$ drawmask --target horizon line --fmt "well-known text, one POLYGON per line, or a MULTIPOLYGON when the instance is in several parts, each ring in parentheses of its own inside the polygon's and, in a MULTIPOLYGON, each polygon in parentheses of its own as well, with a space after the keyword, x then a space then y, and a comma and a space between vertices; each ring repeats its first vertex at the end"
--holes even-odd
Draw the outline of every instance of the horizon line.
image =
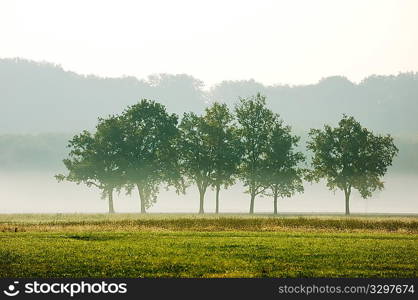
POLYGON ((345 79, 353 85, 359 85, 367 79, 373 77, 397 77, 406 74, 418 75, 418 70, 400 71, 396 74, 380 74, 372 73, 358 81, 350 79, 345 75, 338 74, 325 76, 314 82, 308 83, 281 83, 281 82, 270 84, 258 81, 254 78, 242 79, 224 79, 211 85, 207 85, 204 80, 198 78, 191 74, 185 73, 152 73, 143 78, 141 78, 135 75, 122 74, 118 76, 108 76, 92 73, 84 73, 73 70, 69 68, 66 68, 60 63, 44 60, 38 60, 16 56, 14 57, 5 57, 1 56, 0 61, 5 60, 20 61, 58 68, 65 72, 75 74, 86 78, 91 77, 95 77, 101 79, 122 79, 133 78, 140 82, 149 82, 150 77, 158 75, 168 75, 177 76, 182 75, 189 76, 203 83, 202 90, 208 91, 225 82, 253 82, 262 85, 267 88, 270 87, 290 87, 290 88, 307 86, 316 85, 330 78, 340 78, 345 79))

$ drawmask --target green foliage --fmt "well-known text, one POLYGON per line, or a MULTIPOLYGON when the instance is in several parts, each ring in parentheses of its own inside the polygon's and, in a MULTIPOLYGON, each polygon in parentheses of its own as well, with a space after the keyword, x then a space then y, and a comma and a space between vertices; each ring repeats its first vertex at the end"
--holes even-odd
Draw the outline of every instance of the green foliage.
POLYGON ((169 115, 166 111, 164 106, 153 101, 143 99, 138 104, 128 107, 121 116, 113 116, 106 119, 100 119, 94 134, 84 131, 72 139, 69 144, 71 150, 68 158, 63 161, 69 171, 68 175, 56 175, 57 180, 65 180, 97 186, 109 197, 109 202, 112 201, 112 193, 114 189, 120 190, 124 185, 129 193, 136 185, 138 189, 141 201, 141 212, 150 207, 156 200, 159 188, 163 182, 181 189, 181 178, 178 165, 177 152, 174 144, 178 134, 176 114, 169 115))
POLYGON ((182 174, 197 185, 200 196, 200 203, 199 214, 204 212, 203 207, 204 195, 207 189, 211 184, 214 170, 213 153, 213 149, 209 145, 209 139, 207 127, 204 118, 193 113, 185 113, 179 126, 181 134, 178 143, 178 150, 180 154, 180 161, 182 174))
POLYGON ((234 183, 238 172, 238 168, 241 161, 241 157, 242 149, 236 126, 233 124, 234 120, 234 117, 229 110, 226 104, 221 104, 216 102, 205 110, 205 114, 203 117, 205 124, 205 130, 207 134, 207 146, 211 151, 211 159, 213 166, 213 170, 211 178, 211 184, 216 190, 216 213, 219 213, 219 191, 222 184, 226 188, 234 183))
MULTIPOLYGON (((113 191, 125 187, 129 194, 137 186, 141 202, 141 212, 145 212, 156 200, 161 185, 174 186, 177 192, 185 190, 184 178, 197 185, 200 195, 200 213, 204 212, 204 198, 207 188, 213 186, 216 190, 216 212, 219 213, 219 191, 221 186, 227 187, 233 184, 236 178, 240 178, 251 196, 250 213, 254 213, 254 203, 257 195, 272 195, 274 199, 274 212, 277 213, 277 197, 291 197, 294 193, 303 191, 302 178, 306 171, 300 166, 305 156, 296 150, 300 138, 291 134, 291 128, 284 125, 282 120, 266 106, 266 98, 258 94, 249 98, 241 98, 235 109, 237 125, 226 104, 215 103, 206 109, 203 117, 192 113, 185 113, 179 127, 177 115, 167 113, 164 105, 145 99, 129 107, 119 116, 111 116, 106 119, 100 119, 94 135, 87 131, 73 137, 69 144, 70 152, 64 163, 69 171, 68 175, 56 175, 57 179, 98 186, 109 199, 109 211, 113 211, 113 191)), ((346 197, 346 214, 350 213, 348 203, 352 189, 357 189, 364 198, 369 197, 375 190, 384 188, 381 178, 386 172, 398 150, 391 136, 377 136, 359 124, 355 119, 344 115, 337 128, 326 125, 323 130, 311 129, 307 148, 313 152, 312 168, 305 177, 312 182, 325 178, 330 189, 342 189, 346 197)))
POLYGON ((251 196, 250 209, 250 213, 254 213, 254 200, 256 196, 263 193, 266 189, 265 179, 268 164, 267 159, 267 154, 269 150, 269 145, 275 125, 278 119, 278 115, 274 114, 271 110, 266 107, 265 97, 258 94, 256 96, 245 99, 241 98, 239 104, 235 108, 237 118, 239 125, 238 134, 241 140, 243 152, 239 175, 247 189, 247 191, 251 196))
POLYGON ((143 99, 138 103, 127 108, 123 113, 121 117, 123 121, 123 146, 122 155, 127 163, 126 172, 128 181, 131 185, 128 191, 132 190, 132 184, 137 186, 141 201, 141 212, 145 212, 145 209, 150 207, 156 200, 159 187, 163 182, 177 187, 177 189, 181 189, 181 178, 178 165, 178 153, 175 147, 175 142, 179 133, 177 127, 178 117, 174 114, 168 114, 164 106, 154 101, 143 99))
POLYGON ((181 134, 178 145, 178 149, 181 156, 182 173, 192 182, 196 184, 199 191, 200 199, 199 213, 204 213, 204 197, 207 189, 210 185, 216 189, 216 212, 219 213, 219 190, 222 185, 226 188, 234 183, 241 157, 241 146, 237 129, 233 123, 234 117, 225 104, 220 104, 215 102, 205 110, 204 116, 198 116, 193 113, 185 113, 182 121, 179 127, 181 134))
POLYGON ((386 172, 398 150, 393 142, 393 138, 389 135, 383 136, 379 135, 375 135, 367 129, 362 127, 354 118, 345 115, 340 121, 339 126, 335 128, 325 125, 323 130, 313 129, 310 132, 311 139, 308 143, 307 148, 315 153, 312 159, 313 170, 308 174, 307 179, 313 181, 317 181, 322 178, 327 179, 327 186, 331 189, 339 189, 345 191, 346 201, 346 213, 349 214, 348 201, 352 188, 357 189, 363 198, 370 197, 375 190, 379 189, 383 189, 384 185, 381 178, 386 172))
POLYGON ((304 155, 294 149, 297 145, 299 140, 299 137, 291 135, 291 128, 288 126, 284 126, 282 121, 277 121, 273 129, 267 154, 266 161, 265 185, 271 190, 271 194, 274 198, 274 213, 277 214, 277 197, 290 197, 297 192, 303 192, 302 178, 305 170, 299 167, 300 163, 304 161, 304 155))
POLYGON ((241 147, 236 128, 233 124, 234 118, 225 104, 220 104, 216 102, 206 109, 204 116, 198 116, 193 113, 185 113, 179 128, 181 132, 178 147, 181 158, 182 172, 188 179, 196 184, 198 188, 200 196, 200 204, 199 213, 204 213, 204 196, 209 185, 216 188, 216 212, 219 212, 219 190, 221 185, 226 187, 234 183, 234 176, 236 176, 237 170, 240 163, 241 147))
POLYGON ((95 186, 101 190, 103 197, 109 197, 109 212, 113 212, 113 192, 115 189, 119 190, 126 182, 126 178, 123 166, 126 164, 121 154, 122 149, 121 145, 122 141, 122 128, 120 118, 112 116, 106 119, 100 119, 94 134, 86 131, 74 136, 69 142, 70 151, 68 157, 63 161, 68 171, 67 175, 60 174, 55 176, 59 181, 66 180, 79 184, 84 183, 88 186, 95 186))
POLYGON ((233 123, 234 121, 234 117, 229 110, 226 104, 221 104, 216 102, 205 110, 205 114, 203 117, 205 124, 205 129, 207 133, 208 146, 212 151, 212 158, 214 169, 212 177, 212 185, 216 187, 222 185, 226 188, 234 183, 234 177, 237 172, 241 157, 241 145, 237 133, 237 129, 233 123))

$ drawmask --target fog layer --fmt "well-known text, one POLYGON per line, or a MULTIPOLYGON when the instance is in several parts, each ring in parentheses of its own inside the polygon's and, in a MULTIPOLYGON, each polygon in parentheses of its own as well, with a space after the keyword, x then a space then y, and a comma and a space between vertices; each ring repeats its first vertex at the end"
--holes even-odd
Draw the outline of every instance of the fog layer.
MULTIPOLYGON (((53 178, 53 173, 41 172, 20 172, 18 173, 0 173, 0 181, 5 188, 0 189, 0 198, 2 202, 1 213, 107 213, 107 200, 101 199, 100 192, 96 189, 67 182, 59 183, 53 178)), ((372 197, 367 199, 362 199, 358 193, 353 193, 350 203, 352 213, 402 213, 413 214, 418 213, 418 175, 403 175, 395 174, 384 177, 385 187, 383 191, 374 193, 372 197)), ((323 183, 313 184, 305 183, 305 193, 279 200, 279 212, 286 213, 335 212, 344 213, 344 196, 342 191, 330 192, 323 183)), ((197 213, 199 206, 199 196, 196 187, 190 187, 185 195, 178 195, 173 191, 166 191, 162 188, 157 203, 147 212, 170 213, 197 213)), ((245 194, 242 185, 238 184, 229 189, 221 191, 220 208, 221 213, 248 213, 250 199, 248 194, 245 194)), ((129 196, 123 192, 119 195, 115 194, 115 212, 139 213, 139 197, 136 192, 129 196)), ((270 213, 273 209, 273 199, 268 197, 257 197, 255 204, 255 213, 270 213)), ((215 192, 208 190, 205 199, 205 212, 212 213, 215 209, 215 192)))

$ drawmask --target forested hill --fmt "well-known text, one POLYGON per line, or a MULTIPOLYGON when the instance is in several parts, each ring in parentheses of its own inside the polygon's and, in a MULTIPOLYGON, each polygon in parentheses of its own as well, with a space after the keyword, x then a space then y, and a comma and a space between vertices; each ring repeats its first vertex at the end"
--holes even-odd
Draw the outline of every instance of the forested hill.
POLYGON ((322 127, 324 123, 336 124, 343 114, 351 115, 360 121, 363 125, 381 133, 389 133, 401 136, 411 136, 418 137, 418 73, 402 73, 396 76, 369 76, 358 84, 353 83, 344 77, 336 76, 322 79, 317 84, 300 86, 277 85, 271 86, 265 86, 254 81, 243 81, 239 82, 225 81, 212 88, 210 98, 222 101, 229 101, 239 96, 247 96, 259 91, 268 97, 268 102, 273 111, 277 112, 289 123, 295 128, 305 131, 310 128, 322 127))
POLYGON ((72 132, 94 128, 97 118, 120 112, 130 105, 135 103, 141 98, 147 98, 157 100, 167 106, 169 111, 179 113, 190 110, 198 112, 204 109, 206 95, 202 92, 203 82, 187 75, 174 75, 162 74, 151 76, 146 80, 139 80, 133 77, 111 78, 103 78, 95 76, 85 76, 63 70, 60 66, 17 59, 0 59, 0 133, 29 133, 54 132, 72 132))
POLYGON ((95 76, 85 76, 63 70, 60 66, 19 59, 0 59, 0 134, 56 132, 75 132, 85 129, 93 129, 98 117, 120 112, 128 105, 135 103, 141 98, 149 98, 165 104, 170 112, 181 114, 185 111, 201 112, 209 101, 216 100, 226 102, 232 105, 240 98, 260 92, 268 97, 268 105, 297 130, 304 131, 312 127, 319 127, 326 123, 335 124, 343 113, 354 116, 365 126, 382 133, 390 133, 397 136, 417 137, 418 133, 418 73, 405 73, 394 76, 369 76, 357 85, 342 77, 330 77, 320 80, 317 84, 293 86, 283 85, 266 86, 253 80, 243 81, 224 81, 206 90, 202 81, 186 74, 176 75, 160 74, 140 80, 133 77, 111 78, 102 78, 95 76))

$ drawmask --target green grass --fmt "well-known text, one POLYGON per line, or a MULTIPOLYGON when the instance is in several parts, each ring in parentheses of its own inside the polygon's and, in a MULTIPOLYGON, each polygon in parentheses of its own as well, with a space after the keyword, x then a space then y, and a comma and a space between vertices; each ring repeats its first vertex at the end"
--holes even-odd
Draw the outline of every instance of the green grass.
POLYGON ((414 217, 379 217, 375 218, 357 217, 280 217, 214 216, 202 217, 187 215, 154 215, 143 216, 131 215, 0 215, 0 277, 418 277, 418 219, 414 217))

